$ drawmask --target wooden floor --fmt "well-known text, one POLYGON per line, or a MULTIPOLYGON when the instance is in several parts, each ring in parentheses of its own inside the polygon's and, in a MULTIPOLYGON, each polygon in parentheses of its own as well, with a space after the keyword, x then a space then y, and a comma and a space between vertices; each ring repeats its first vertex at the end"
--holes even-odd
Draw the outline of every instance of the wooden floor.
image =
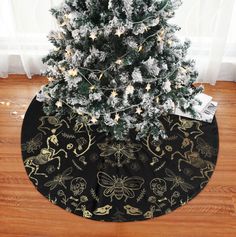
POLYGON ((20 135, 22 122, 21 115, 26 109, 31 100, 42 85, 46 83, 45 78, 36 77, 31 80, 26 79, 24 76, 12 76, 7 79, 0 79, 0 102, 6 102, 0 104, 0 237, 58 237, 62 236, 77 237, 193 237, 236 237, 236 83, 224 82, 218 82, 215 87, 210 86, 206 86, 206 93, 212 95, 219 104, 217 115, 220 137, 220 148, 219 157, 215 173, 207 187, 193 200, 187 205, 178 209, 170 214, 152 220, 133 223, 105 223, 88 220, 82 218, 66 212, 60 208, 53 205, 36 191, 25 172, 21 157, 20 142, 20 135), (10 114, 16 110, 17 114, 10 114), (6 103, 9 99, 11 103, 6 103))

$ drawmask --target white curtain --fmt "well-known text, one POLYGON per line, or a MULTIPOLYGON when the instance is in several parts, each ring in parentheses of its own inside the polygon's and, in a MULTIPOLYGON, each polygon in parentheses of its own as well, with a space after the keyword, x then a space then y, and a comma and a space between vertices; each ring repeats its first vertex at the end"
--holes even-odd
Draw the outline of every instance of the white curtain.
POLYGON ((48 10, 53 6, 59 4, 62 0, 0 0, 0 77, 6 77, 10 73, 18 73, 20 74, 25 73, 30 79, 33 74, 40 74, 41 69, 43 69, 43 65, 40 59, 45 55, 46 55, 51 46, 47 39, 47 35, 51 29, 56 28, 56 23, 48 10))
MULTIPOLYGON (((182 30, 179 33, 179 37, 191 39, 192 45, 189 54, 189 58, 194 58, 199 72, 199 81, 213 84, 218 80, 236 80, 236 7, 235 0, 182 0, 183 4, 177 12, 176 16, 172 21, 181 26, 182 30)), ((51 46, 46 37, 50 30, 57 27, 55 20, 50 16, 49 9, 53 6, 57 5, 64 0, 0 0, 0 77, 5 77, 10 73, 26 73, 29 78, 35 74, 39 74, 43 66, 41 59, 47 53, 51 46)))

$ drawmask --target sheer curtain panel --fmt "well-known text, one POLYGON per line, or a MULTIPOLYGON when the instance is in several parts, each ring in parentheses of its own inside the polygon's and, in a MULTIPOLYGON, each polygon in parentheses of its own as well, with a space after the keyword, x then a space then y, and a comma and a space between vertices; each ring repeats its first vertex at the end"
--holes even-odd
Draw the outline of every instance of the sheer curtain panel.
MULTIPOLYGON (((185 37, 193 42, 189 53, 189 57, 195 59, 197 68, 199 72, 199 81, 213 84, 218 80, 236 80, 236 33, 235 29, 236 25, 236 0, 182 0, 183 4, 176 14, 176 16, 172 21, 183 28, 178 34, 184 41, 185 37)), ((44 67, 41 61, 42 57, 47 54, 48 50, 52 47, 46 38, 49 31, 57 27, 55 20, 51 16, 49 10, 51 7, 59 5, 63 0, 0 0, 0 77, 7 77, 9 73, 25 73, 29 78, 34 74, 39 74, 44 67)))

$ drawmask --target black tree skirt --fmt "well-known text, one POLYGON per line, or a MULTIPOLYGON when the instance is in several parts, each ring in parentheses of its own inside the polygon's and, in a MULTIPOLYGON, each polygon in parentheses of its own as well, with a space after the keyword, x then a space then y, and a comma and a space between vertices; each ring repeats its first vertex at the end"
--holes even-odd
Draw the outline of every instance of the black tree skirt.
POLYGON ((215 168, 218 151, 218 131, 216 119, 211 124, 183 118, 178 116, 169 116, 161 118, 168 135, 168 139, 156 142, 149 136, 140 141, 135 141, 135 134, 131 133, 130 139, 125 142, 116 142, 104 134, 97 132, 97 126, 88 126, 82 123, 76 123, 76 114, 71 114, 59 120, 53 116, 47 116, 43 113, 42 104, 34 99, 29 107, 24 120, 22 130, 22 153, 24 163, 28 176, 39 192, 53 203, 70 212, 83 217, 103 221, 121 222, 143 220, 159 216, 168 213, 185 204, 198 194, 208 182, 215 168))

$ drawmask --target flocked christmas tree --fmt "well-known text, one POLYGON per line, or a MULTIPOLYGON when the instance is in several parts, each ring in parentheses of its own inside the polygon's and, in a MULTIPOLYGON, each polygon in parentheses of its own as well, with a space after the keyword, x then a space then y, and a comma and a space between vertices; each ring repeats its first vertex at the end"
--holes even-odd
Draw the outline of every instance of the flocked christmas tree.
POLYGON ((108 133, 118 140, 125 140, 131 128, 137 131, 137 140, 151 133, 154 139, 165 135, 165 131, 160 121, 160 117, 174 111, 175 106, 179 106, 183 110, 194 113, 193 106, 196 102, 195 95, 200 92, 203 88, 192 86, 197 76, 194 66, 194 62, 185 58, 190 42, 181 43, 175 34, 179 27, 167 21, 174 16, 174 12, 181 4, 181 0, 66 0, 58 9, 52 9, 52 13, 57 19, 60 29, 51 33, 49 37, 55 48, 43 59, 47 66, 45 73, 48 77, 49 82, 38 95, 38 100, 44 101, 44 111, 48 114, 54 114, 61 116, 72 111, 78 114, 77 120, 90 124, 97 124, 100 130, 108 133))

